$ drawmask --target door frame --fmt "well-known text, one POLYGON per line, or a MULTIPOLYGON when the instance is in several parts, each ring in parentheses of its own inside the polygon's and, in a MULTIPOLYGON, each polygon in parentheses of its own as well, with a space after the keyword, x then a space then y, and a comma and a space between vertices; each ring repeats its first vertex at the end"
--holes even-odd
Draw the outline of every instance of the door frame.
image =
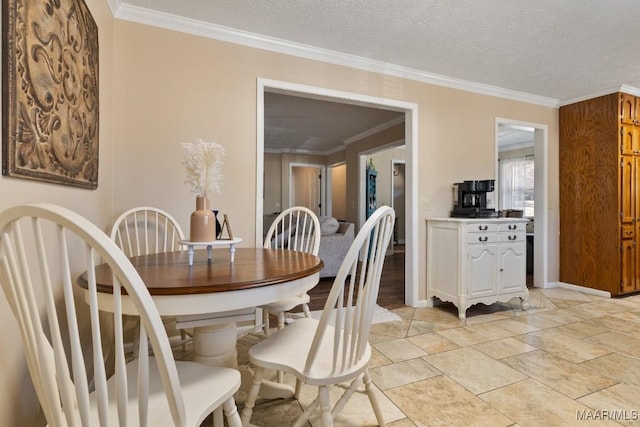
MULTIPOLYGON (((549 282, 547 258, 548 254, 548 230, 549 226, 548 219, 548 194, 549 190, 548 175, 548 125, 497 117, 495 121, 495 166, 496 190, 499 186, 499 164, 498 160, 499 144, 499 124, 526 126, 534 128, 534 157, 535 165, 534 169, 535 201, 534 226, 534 266, 533 283, 534 287, 545 288, 554 286, 549 282)), ((496 191, 496 206, 498 206, 498 192, 496 191)))
POLYGON ((414 307, 427 307, 427 300, 419 300, 419 285, 418 262, 419 243, 418 236, 418 139, 418 104, 392 99, 382 98, 312 86, 257 77, 256 140, 256 230, 255 241, 257 245, 261 245, 263 221, 263 203, 261 190, 264 186, 264 95, 265 91, 291 94, 297 96, 310 97, 343 103, 349 103, 377 108, 382 108, 405 112, 405 143, 409 154, 407 160, 405 172, 407 177, 406 218, 405 271, 405 304, 414 307))
MULTIPOLYGON (((394 208, 395 202, 395 174, 394 176, 395 165, 400 164, 405 168, 405 183, 406 181, 406 161, 404 160, 391 159, 391 169, 390 182, 391 192, 390 190, 391 198, 391 207, 394 208)), ((406 182, 405 184, 405 199, 406 197, 406 182)), ((406 229, 405 231, 405 237, 406 235, 406 229)), ((397 243, 400 243, 399 239, 397 243)), ((404 239, 403 242, 404 244, 404 239)))

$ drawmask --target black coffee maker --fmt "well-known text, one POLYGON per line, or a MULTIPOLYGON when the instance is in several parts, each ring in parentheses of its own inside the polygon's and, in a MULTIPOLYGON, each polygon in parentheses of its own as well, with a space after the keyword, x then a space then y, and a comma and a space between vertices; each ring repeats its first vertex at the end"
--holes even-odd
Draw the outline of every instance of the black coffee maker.
POLYGON ((495 180, 470 180, 454 184, 453 195, 454 199, 453 204, 453 209, 450 217, 486 218, 498 217, 498 212, 494 209, 487 208, 487 193, 494 191, 495 180))

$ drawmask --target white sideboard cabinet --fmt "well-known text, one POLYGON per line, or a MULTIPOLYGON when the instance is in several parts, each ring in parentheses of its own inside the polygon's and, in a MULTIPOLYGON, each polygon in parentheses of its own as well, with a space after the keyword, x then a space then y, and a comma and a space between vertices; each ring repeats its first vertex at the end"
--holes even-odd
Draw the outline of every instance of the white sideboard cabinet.
POLYGON ((428 218, 427 223, 427 304, 432 307, 434 296, 444 302, 451 302, 458 308, 459 320, 465 320, 467 308, 477 303, 491 304, 498 301, 505 302, 515 297, 520 297, 522 309, 526 309, 529 294, 526 284, 526 227, 527 219, 515 218, 428 218))

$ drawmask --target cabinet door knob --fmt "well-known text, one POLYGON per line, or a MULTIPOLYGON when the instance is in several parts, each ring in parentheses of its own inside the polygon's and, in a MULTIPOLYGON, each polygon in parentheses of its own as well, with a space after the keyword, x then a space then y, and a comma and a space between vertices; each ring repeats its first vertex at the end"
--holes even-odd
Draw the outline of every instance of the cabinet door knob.
POLYGON ((488 240, 488 236, 482 236, 477 239, 481 242, 486 242, 488 240))
POLYGON ((508 240, 516 240, 517 238, 517 236, 515 235, 509 235, 508 238, 508 240))

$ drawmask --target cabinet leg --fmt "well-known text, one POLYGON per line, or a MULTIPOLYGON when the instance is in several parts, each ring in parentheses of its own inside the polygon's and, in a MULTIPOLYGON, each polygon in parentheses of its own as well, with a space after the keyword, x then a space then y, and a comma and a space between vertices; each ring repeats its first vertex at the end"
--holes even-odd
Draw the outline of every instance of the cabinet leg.
POLYGON ((527 300, 521 297, 520 298, 520 303, 521 309, 525 311, 528 310, 529 306, 529 304, 527 300))

